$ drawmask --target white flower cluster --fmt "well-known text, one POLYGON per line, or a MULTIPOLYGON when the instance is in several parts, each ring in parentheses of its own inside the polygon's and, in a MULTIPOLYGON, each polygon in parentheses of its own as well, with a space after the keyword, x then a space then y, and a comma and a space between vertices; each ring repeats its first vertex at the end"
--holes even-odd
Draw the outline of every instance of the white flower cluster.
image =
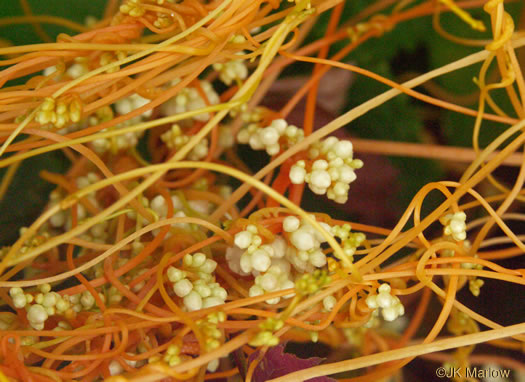
MULTIPOLYGON (((171 149, 176 149, 178 150, 186 144, 190 140, 190 136, 184 134, 181 129, 179 125, 175 124, 167 132, 161 135, 161 140, 171 149)), ((200 160, 204 158, 208 155, 208 139, 204 138, 187 154, 187 159, 196 161, 200 160)))
MULTIPOLYGON (((250 296, 257 296, 272 292, 294 288, 292 269, 300 274, 311 272, 315 269, 326 265, 327 260, 320 245, 325 242, 325 238, 310 225, 293 216, 288 216, 283 221, 283 229, 286 233, 287 240, 282 236, 276 235, 272 243, 263 244, 263 240, 258 231, 257 226, 250 224, 244 230, 237 233, 234 239, 235 247, 226 249, 226 257, 229 268, 234 272, 241 275, 255 275, 254 285, 249 289, 250 296)), ((266 300, 267 304, 277 304, 281 299, 277 297, 266 300)), ((329 234, 331 228, 328 224, 320 223, 329 234)), ((290 298, 295 293, 291 293, 284 298, 290 298)))
POLYGON ((231 252, 226 256, 231 269, 237 272, 240 270, 244 275, 252 273, 253 271, 260 272, 264 272, 268 270, 272 264, 272 258, 283 258, 285 254, 286 244, 282 238, 277 237, 272 244, 262 244, 262 238, 258 233, 258 229, 254 224, 249 224, 244 231, 240 231, 235 235, 234 242, 237 247, 243 250, 238 265, 236 257, 231 252))
POLYGON ((378 295, 370 294, 366 299, 366 303, 369 308, 375 310, 381 307, 381 312, 382 316, 385 321, 393 321, 400 316, 404 315, 404 307, 398 297, 390 294, 391 290, 391 286, 385 283, 380 285, 378 289, 378 295))
MULTIPOLYGON (((206 101, 194 87, 186 87, 180 91, 177 95, 166 102, 161 106, 161 110, 164 115, 169 116, 179 114, 204 108, 209 105, 214 105, 219 104, 220 100, 218 95, 213 88, 212 84, 210 82, 201 80, 200 85, 206 96, 208 103, 206 101)), ((195 120, 201 122, 207 122, 210 118, 210 113, 202 113, 191 117, 195 120)), ((177 81, 172 81, 172 85, 176 85, 177 81)))
MULTIPOLYGON (((89 72, 89 69, 87 65, 87 59, 84 57, 77 57, 72 65, 66 70, 66 74, 73 79, 76 79, 89 72)), ((43 69, 43 76, 49 76, 57 71, 56 66, 51 66, 43 69)), ((61 76, 56 79, 60 79, 63 77, 61 76)))
MULTIPOLYGON (((137 145, 139 138, 143 135, 143 131, 136 132, 129 132, 110 138, 104 138, 93 140, 92 144, 95 151, 100 154, 105 152, 111 149, 115 153, 119 151, 119 150, 128 149, 137 145)), ((120 100, 114 104, 116 112, 123 116, 145 105, 151 101, 137 94, 133 94, 128 97, 120 100)), ((140 115, 115 126, 109 130, 122 128, 128 126, 139 123, 148 118, 152 115, 152 110, 148 110, 140 115)), ((91 124, 97 124, 99 121, 95 118, 91 120, 91 124)), ((104 129, 103 132, 108 131, 108 129, 104 129)))
POLYGON ((353 159, 353 146, 351 142, 347 140, 340 140, 332 136, 323 141, 314 143, 309 151, 309 158, 313 161, 308 169, 306 161, 301 160, 292 166, 289 173, 290 179, 293 184, 302 184, 306 182, 314 193, 321 195, 326 194, 328 198, 338 203, 345 203, 348 198, 348 191, 350 187, 350 183, 356 179, 355 170, 361 168, 363 164, 362 160, 353 159))
POLYGON ((213 69, 219 72, 219 77, 222 82, 229 86, 235 81, 240 81, 246 79, 248 75, 248 69, 243 59, 239 59, 235 60, 232 60, 225 63, 217 63, 213 64, 213 69))
MULTIPOLYGON (((288 216, 283 221, 283 230, 288 233, 288 238, 292 246, 289 246, 286 254, 286 258, 294 267, 298 271, 302 273, 307 272, 311 272, 316 268, 323 267, 327 261, 320 245, 326 241, 322 234, 309 224, 301 220, 294 216, 288 216)), ((331 228, 327 223, 320 222, 319 224, 330 234, 331 228)))
MULTIPOLYGON (((209 215, 211 206, 209 202, 204 200, 191 200, 185 205, 177 195, 171 195, 171 199, 174 209, 174 213, 173 217, 186 217, 187 215, 184 209, 188 208, 198 213, 205 215, 209 215)), ((165 219, 167 216, 168 207, 166 201, 162 195, 158 195, 153 198, 149 204, 153 212, 155 212, 160 219, 165 219)), ((190 225, 186 223, 175 223, 170 226, 185 229, 190 229, 190 225)), ((159 229, 153 231, 154 235, 158 235, 159 229)), ((169 237, 170 233, 166 236, 169 237)))
POLYGON ((444 225, 444 234, 448 236, 452 236, 453 239, 457 241, 462 241, 466 239, 466 215, 463 211, 455 213, 446 215, 440 219, 442 224, 444 225))
MULTIPOLYGON (((271 292, 294 288, 294 282, 290 278, 290 264, 286 261, 280 261, 273 265, 264 273, 255 277, 255 283, 249 290, 250 297, 262 295, 266 293, 271 292)), ((277 297, 265 300, 266 303, 271 304, 276 304, 280 301, 280 297, 277 297)), ((288 299, 296 293, 291 293, 283 297, 288 299)))
POLYGON ((189 311, 193 311, 224 304, 227 297, 227 291, 216 282, 213 273, 217 265, 215 261, 206 257, 204 253, 197 253, 193 255, 187 254, 183 259, 184 267, 197 274, 199 278, 193 281, 187 278, 187 273, 183 270, 173 267, 169 267, 167 271, 168 280, 173 283, 173 290, 177 296, 183 298, 184 307, 189 311))
MULTIPOLYGON (((81 294, 70 296, 66 295, 62 296, 56 292, 52 292, 50 284, 44 284, 39 287, 40 292, 34 296, 23 292, 22 288, 16 287, 10 289, 9 293, 13 301, 14 306, 19 309, 26 308, 27 312, 27 318, 31 326, 36 330, 43 330, 45 322, 47 321, 48 317, 56 314, 63 315, 70 310, 78 313, 82 310, 88 310, 94 307, 95 303, 95 299, 90 292, 86 291, 81 294)), ((104 299, 103 295, 99 296, 104 299)))
POLYGON ((271 156, 278 154, 281 149, 281 144, 285 143, 290 146, 300 141, 304 138, 304 131, 293 125, 289 125, 284 119, 277 119, 272 121, 270 125, 266 127, 261 127, 256 123, 252 123, 240 130, 237 136, 238 142, 242 144, 249 144, 253 150, 264 150, 271 156))
MULTIPOLYGON (((209 215, 212 204, 205 200, 191 200, 184 203, 177 195, 171 195, 171 200, 173 204, 174 212, 173 217, 177 218, 186 217, 188 216, 186 212, 193 212, 205 215, 209 215)), ((154 215, 156 220, 167 218, 168 207, 165 198, 161 195, 157 195, 150 200, 146 196, 142 196, 141 201, 142 205, 154 215)), ((137 211, 133 210, 126 213, 127 217, 133 220, 141 219, 141 224, 150 224, 142 216, 138 217, 137 211)), ((184 223, 175 223, 170 226, 173 227, 188 230, 191 228, 190 224, 184 223)), ((159 233, 160 229, 156 229, 151 232, 155 236, 159 233)), ((171 233, 169 231, 166 237, 170 237, 171 233)), ((141 250, 142 248, 137 247, 136 250, 141 250)), ((136 246, 140 245, 138 242, 136 246)))

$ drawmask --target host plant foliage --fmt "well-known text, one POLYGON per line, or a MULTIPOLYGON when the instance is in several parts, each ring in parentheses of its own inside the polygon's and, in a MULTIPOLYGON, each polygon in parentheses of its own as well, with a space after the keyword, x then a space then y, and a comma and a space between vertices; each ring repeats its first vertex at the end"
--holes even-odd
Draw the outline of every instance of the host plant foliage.
MULTIPOLYGON (((360 8, 340 0, 299 0, 292 2, 269 0, 108 0, 101 19, 88 18, 85 25, 57 17, 33 15, 27 0, 20 1, 25 17, 3 19, 3 24, 28 23, 46 43, 0 48, 0 167, 6 169, 0 187, 2 199, 12 190, 11 183, 21 175, 20 164, 59 150, 70 163, 64 172, 42 169, 39 176, 54 187, 43 211, 10 245, 2 248, 0 258, 0 381, 136 381, 175 380, 198 381, 208 379, 259 380, 258 364, 273 365, 267 350, 287 342, 327 343, 336 362, 299 362, 272 381, 296 381, 336 374, 344 381, 375 381, 398 374, 416 356, 440 361, 450 368, 490 362, 523 371, 524 366, 511 358, 475 354, 473 345, 490 341, 490 346, 521 352, 525 326, 518 315, 507 328, 477 312, 475 307, 461 301, 466 290, 482 302, 485 280, 515 284, 523 297, 525 271, 497 265, 499 261, 522 256, 525 250, 522 238, 507 222, 525 219, 520 209, 524 199, 525 161, 520 153, 525 139, 525 85, 518 57, 525 40, 502 0, 370 1, 360 8), (394 227, 380 227, 335 219, 325 212, 325 204, 361 203, 348 192, 357 178, 383 175, 368 171, 342 128, 352 131, 352 122, 403 93, 435 107, 471 117, 472 149, 383 141, 371 146, 364 140, 352 140, 361 154, 370 151, 460 161, 471 161, 459 180, 429 182, 416 193, 394 227), (370 46, 371 60, 382 61, 380 50, 372 48, 401 26, 414 20, 427 24, 453 43, 475 47, 473 53, 400 84, 373 71, 346 63, 348 54, 370 46), (348 110, 315 131, 314 127, 319 84, 333 68, 358 73, 391 88, 348 110), (433 79, 477 64, 477 107, 463 106, 457 97, 436 85, 433 79), (311 65, 309 79, 278 109, 263 106, 265 95, 285 68, 311 65), (454 34, 439 23, 442 12, 456 25, 467 26, 474 38, 454 34), (521 167, 511 183, 492 174, 505 163, 521 167), (486 123, 497 123, 499 131, 490 142, 478 143, 486 123), (41 24, 55 24, 76 31, 50 38, 41 24), (290 123, 290 113, 306 97, 303 123, 290 123), (441 203, 427 213, 422 207, 429 194, 441 194, 441 203), (324 202, 314 205, 304 202, 306 194, 324 202), (263 155, 263 165, 245 158, 263 155), (427 354, 457 348, 454 353, 427 354), (413 89, 424 84, 428 92, 413 89)), ((391 120, 403 120, 403 115, 390 115, 391 120)))

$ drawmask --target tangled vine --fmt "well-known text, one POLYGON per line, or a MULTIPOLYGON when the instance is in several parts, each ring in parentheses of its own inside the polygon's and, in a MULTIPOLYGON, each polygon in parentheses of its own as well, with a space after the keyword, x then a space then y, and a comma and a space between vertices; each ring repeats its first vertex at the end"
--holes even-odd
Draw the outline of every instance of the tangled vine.
MULTIPOLYGON (((59 17, 33 15, 26 0, 20 0, 25 17, 0 19, 1 24, 30 23, 44 43, 0 48, 0 168, 5 169, 0 188, 3 199, 24 160, 58 151, 71 163, 65 173, 42 170, 40 177, 54 186, 43 213, 30 225, 22 228, 16 241, 0 250, 0 381, 145 381, 259 380, 258 367, 272 348, 288 342, 327 344, 336 356, 324 363, 273 377, 272 381, 297 381, 336 374, 343 381, 378 381, 399 374, 416 357, 443 363, 449 368, 468 371, 472 365, 492 363, 524 373, 525 366, 512 356, 524 352, 525 317, 515 317, 515 325, 501 325, 461 302, 464 290, 482 300, 485 280, 515 284, 522 301, 525 269, 501 266, 500 261, 524 256, 523 236, 508 222, 525 220, 521 208, 525 178, 525 85, 518 54, 525 40, 502 0, 374 1, 347 21, 342 21, 345 2, 338 0, 251 0, 108 0, 103 18, 82 25, 59 17), (392 228, 334 219, 321 208, 305 210, 305 193, 341 205, 352 199, 349 189, 358 176, 367 177, 366 162, 354 156, 354 143, 359 151, 469 162, 458 181, 433 181, 420 189, 392 228), (401 94, 437 107, 473 117, 472 148, 352 139, 333 133, 401 94), (377 41, 402 23, 424 17, 441 36, 456 43, 478 48, 477 52, 401 83, 343 60, 364 43, 377 41), (313 129, 320 81, 334 68, 372 78, 390 89, 349 110, 318 129, 313 129), (469 108, 437 88, 433 79, 479 63, 477 109, 469 108), (263 106, 264 97, 286 68, 300 62, 313 68, 309 78, 279 109, 263 106), (453 35, 439 20, 445 11, 476 31, 492 30, 492 39, 474 39, 453 35), (487 145, 480 144, 481 129, 488 120, 506 127, 487 145), (50 38, 41 24, 62 25, 77 33, 50 38), (520 168, 510 184, 493 173, 504 164, 520 168), (306 97, 303 125, 289 123, 289 114, 306 97), (241 150, 261 151, 265 164, 256 170, 241 150), (476 354, 474 345, 482 343, 505 352, 503 356, 476 354), (429 212, 422 207, 430 194, 440 194, 443 201, 429 212), (321 38, 311 39, 311 31, 323 16, 328 22, 321 38), (482 8, 489 16, 490 26, 472 16, 470 10, 482 8), (513 109, 509 112, 493 97, 496 92, 505 94, 513 109), (429 328, 422 324, 431 310, 437 313, 429 328), (491 184, 490 194, 479 184, 491 184)), ((456 380, 469 379, 460 373, 456 380)))

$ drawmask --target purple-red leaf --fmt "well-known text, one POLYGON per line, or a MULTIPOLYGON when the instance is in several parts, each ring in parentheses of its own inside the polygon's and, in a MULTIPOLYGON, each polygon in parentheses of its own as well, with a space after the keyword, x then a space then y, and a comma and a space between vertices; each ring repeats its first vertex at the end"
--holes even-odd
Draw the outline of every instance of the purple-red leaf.
MULTIPOLYGON (((252 379, 253 382, 264 382, 274 378, 283 376, 293 372, 309 368, 320 364, 324 359, 322 358, 314 357, 306 359, 301 359, 290 353, 284 353, 284 345, 281 344, 269 349, 257 366, 254 372, 252 379)), ((322 376, 309 379, 305 382, 335 382, 335 380, 331 378, 322 376)), ((259 353, 258 351, 251 354, 248 360, 248 363, 253 362, 257 357, 259 353)))

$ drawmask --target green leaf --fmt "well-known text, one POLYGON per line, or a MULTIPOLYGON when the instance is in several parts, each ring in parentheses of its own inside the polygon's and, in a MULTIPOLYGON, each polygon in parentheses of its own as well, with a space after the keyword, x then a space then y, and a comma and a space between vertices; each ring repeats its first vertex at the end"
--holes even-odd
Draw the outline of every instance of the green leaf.
MULTIPOLYGON (((350 124, 346 129, 352 134, 372 139, 408 142, 422 142, 423 123, 417 109, 416 103, 406 96, 400 95, 362 116, 350 124)), ((389 160, 400 170, 399 179, 401 193, 397 196, 402 208, 406 207, 420 188, 429 182, 437 180, 442 176, 442 171, 436 161, 396 157, 389 160)), ((388 89, 386 86, 379 84, 375 81, 364 77, 358 77, 349 92, 349 108, 354 107, 366 101, 388 89)), ((373 68, 374 72, 388 78, 393 78, 388 63, 381 61, 373 68)))
MULTIPOLYGON (((19 229, 24 226, 28 226, 37 218, 44 208, 48 201, 50 193, 54 186, 46 182, 39 177, 39 172, 43 170, 54 172, 63 173, 69 165, 68 160, 59 152, 54 152, 27 159, 24 161, 17 171, 13 180, 8 189, 7 193, 0 202, 0 209, 3 213, 0 216, 0 225, 2 229, 0 232, 0 245, 8 245, 18 238, 19 229)), ((0 170, 0 179, 5 175, 6 169, 0 170)))
MULTIPOLYGON (((29 4, 34 15, 48 15, 61 17, 78 23, 83 24, 87 15, 101 18, 103 14, 106 0, 73 1, 73 2, 61 0, 29 0, 29 4)), ((0 27, 0 35, 14 44, 19 45, 33 44, 42 42, 30 24, 16 24, 0 27)), ((12 0, 10 1, 3 1, 0 10, 0 17, 23 16, 24 12, 18 0, 12 0)), ((42 23, 42 27, 47 34, 54 40, 59 33, 77 34, 65 27, 42 23)))

